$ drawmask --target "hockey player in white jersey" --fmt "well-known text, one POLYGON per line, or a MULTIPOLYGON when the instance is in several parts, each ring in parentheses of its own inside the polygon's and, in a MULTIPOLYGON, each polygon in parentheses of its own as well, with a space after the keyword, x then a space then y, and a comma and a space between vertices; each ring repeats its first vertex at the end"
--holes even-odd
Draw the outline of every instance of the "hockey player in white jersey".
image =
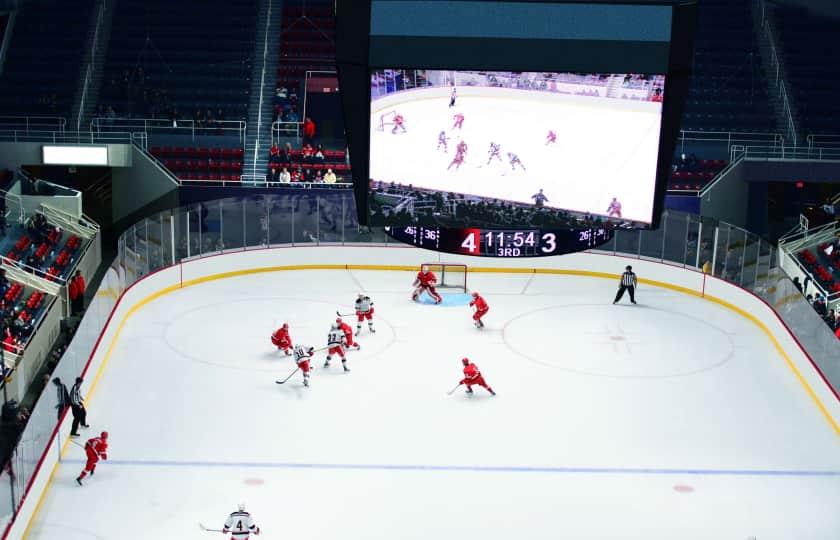
POLYGON ((343 331, 338 324, 333 324, 328 335, 328 351, 325 363, 323 368, 328 368, 333 354, 337 354, 341 359, 342 365, 345 372, 349 372, 350 371, 346 364, 346 360, 344 348, 345 342, 345 336, 343 331))
POLYGON ((309 380, 311 368, 310 361, 314 354, 314 347, 302 345, 298 344, 294 349, 294 357, 297 365, 303 374, 303 382, 304 386, 309 387, 309 380))
POLYGON ((373 302, 370 297, 362 293, 358 293, 357 299, 355 301, 355 312, 357 316, 356 334, 354 335, 359 336, 363 321, 367 319, 368 328, 371 333, 375 333, 372 319, 374 312, 373 302))
POLYGON ((231 534, 231 540, 248 540, 251 534, 259 536, 260 530, 255 524, 250 514, 245 510, 245 504, 238 504, 238 510, 230 514, 225 523, 222 532, 231 534))

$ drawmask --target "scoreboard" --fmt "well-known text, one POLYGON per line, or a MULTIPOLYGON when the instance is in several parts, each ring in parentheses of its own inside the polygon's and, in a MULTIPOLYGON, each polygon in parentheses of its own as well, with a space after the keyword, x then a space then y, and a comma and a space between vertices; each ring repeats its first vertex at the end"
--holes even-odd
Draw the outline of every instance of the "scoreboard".
POLYGON ((386 227, 385 232, 397 240, 422 248, 441 252, 475 256, 509 258, 550 256, 572 253, 596 247, 610 240, 613 235, 613 231, 605 228, 592 228, 561 230, 524 229, 512 230, 485 229, 475 228, 433 228, 416 226, 386 227))

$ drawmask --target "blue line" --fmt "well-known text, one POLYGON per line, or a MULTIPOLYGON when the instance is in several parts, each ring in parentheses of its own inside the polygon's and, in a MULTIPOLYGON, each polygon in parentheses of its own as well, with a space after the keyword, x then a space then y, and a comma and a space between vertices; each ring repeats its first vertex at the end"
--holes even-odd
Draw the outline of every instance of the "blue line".
MULTIPOLYGON (((724 476, 793 477, 840 477, 840 470, 796 470, 728 469, 684 469, 648 468, 556 467, 443 465, 379 464, 302 463, 266 462, 229 462, 154 460, 110 460, 106 463, 114 465, 149 467, 197 467, 220 468, 259 468, 282 469, 391 471, 473 472, 494 473, 586 474, 643 475, 679 475, 724 476)), ((85 460, 73 459, 64 459, 66 463, 82 464, 85 460)))

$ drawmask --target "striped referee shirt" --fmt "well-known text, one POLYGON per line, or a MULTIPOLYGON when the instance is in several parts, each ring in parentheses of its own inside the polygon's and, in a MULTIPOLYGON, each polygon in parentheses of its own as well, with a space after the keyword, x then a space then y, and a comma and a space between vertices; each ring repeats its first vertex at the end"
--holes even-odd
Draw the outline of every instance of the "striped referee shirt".
POLYGON ((80 392, 80 384, 74 384, 71 390, 70 395, 70 401, 72 405, 77 406, 83 406, 83 398, 80 392))
POLYGON ((635 287, 637 283, 636 276, 634 272, 630 271, 625 271, 621 276, 621 280, 620 285, 626 287, 635 287))

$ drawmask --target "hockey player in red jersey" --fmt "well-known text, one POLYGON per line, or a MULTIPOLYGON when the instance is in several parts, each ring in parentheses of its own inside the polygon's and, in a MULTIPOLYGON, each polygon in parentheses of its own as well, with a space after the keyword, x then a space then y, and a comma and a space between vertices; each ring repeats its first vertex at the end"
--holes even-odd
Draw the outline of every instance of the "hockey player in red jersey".
POLYGON ((622 208, 621 203, 614 196, 607 209, 608 217, 614 217, 621 218, 622 216, 621 212, 622 208))
POLYGON ((394 115, 392 120, 393 126, 391 133, 396 134, 398 129, 401 129, 404 134, 406 131, 404 124, 404 117, 398 113, 394 115))
POLYGON ((462 163, 463 165, 464 159, 464 154, 461 152, 456 152, 456 154, 451 162, 447 168, 447 171, 450 170, 453 165, 456 167, 456 172, 460 167, 462 163))
POLYGON ((458 113, 453 116, 454 122, 453 126, 451 129, 453 130, 457 128, 458 129, 462 129, 462 127, 464 120, 464 116, 462 113, 458 113))
POLYGON ((357 317, 356 336, 360 334, 363 320, 367 320, 368 328, 371 333, 375 333, 373 326, 373 320, 374 310, 373 303, 370 297, 362 293, 359 293, 355 302, 355 312, 357 317))
POLYGON ((338 355, 341 359, 344 371, 346 372, 350 371, 346 364, 346 360, 344 348, 345 342, 345 334, 338 324, 333 324, 328 335, 328 351, 325 363, 323 368, 328 368, 333 354, 338 355))
POLYGON ((546 138, 546 142, 545 144, 546 146, 550 144, 552 144, 556 142, 556 134, 553 130, 549 130, 546 138))
POLYGON ((271 337, 272 344, 278 348, 278 350, 283 350, 287 356, 291 354, 291 350, 293 346, 289 333, 288 324, 284 323, 281 328, 280 328, 273 333, 271 337))
POLYGON ((460 153, 465 155, 468 149, 468 147, 465 141, 461 140, 458 144, 456 148, 456 153, 460 153))
POLYGON ((341 319, 341 317, 336 318, 336 323, 344 334, 345 336, 346 345, 349 347, 353 347, 358 350, 361 346, 356 342, 354 342, 353 338, 353 334, 352 327, 341 319))
POLYGON ((476 310, 473 315, 473 318, 476 328, 483 328, 484 324, 481 318, 489 311, 489 307, 484 298, 477 292, 473 292, 472 295, 473 299, 469 305, 475 307, 476 310))
POLYGON ((435 286, 437 279, 434 273, 429 270, 428 266, 422 266, 416 277, 414 284, 415 290, 412 296, 412 301, 416 301, 424 290, 435 299, 435 303, 438 304, 442 302, 442 297, 437 292, 435 286))
POLYGON ((459 384, 466 385, 467 389, 466 391, 469 395, 473 393, 472 386, 477 385, 483 387, 491 394, 495 396, 496 394, 491 387, 488 386, 476 365, 470 362, 468 358, 463 358, 462 361, 464 367, 463 369, 464 377, 459 384))
POLYGON ((103 431, 99 437, 94 437, 88 440, 84 447, 87 458, 86 464, 84 469, 76 479, 77 484, 82 486, 82 481, 88 474, 93 475, 95 471, 96 465, 100 459, 107 460, 108 438, 108 432, 103 431))

